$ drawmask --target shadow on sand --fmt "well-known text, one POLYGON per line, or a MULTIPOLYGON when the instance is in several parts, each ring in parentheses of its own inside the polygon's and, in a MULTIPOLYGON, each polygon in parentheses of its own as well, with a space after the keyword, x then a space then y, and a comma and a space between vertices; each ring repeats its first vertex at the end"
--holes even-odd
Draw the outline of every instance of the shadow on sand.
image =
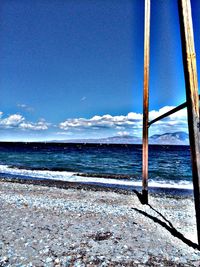
MULTIPOLYGON (((146 212, 136 208, 132 208, 132 209, 145 216, 149 218, 154 221, 154 222, 159 224, 171 233, 173 236, 178 238, 186 244, 192 248, 200 250, 200 246, 197 244, 186 238, 183 234, 176 230, 172 223, 167 219, 158 211, 149 204, 146 205, 150 207, 150 208, 160 216, 163 220, 161 220, 156 217, 151 215, 146 212)), ((135 190, 132 191, 138 196, 138 197, 141 203, 144 204, 143 198, 142 194, 135 190)))

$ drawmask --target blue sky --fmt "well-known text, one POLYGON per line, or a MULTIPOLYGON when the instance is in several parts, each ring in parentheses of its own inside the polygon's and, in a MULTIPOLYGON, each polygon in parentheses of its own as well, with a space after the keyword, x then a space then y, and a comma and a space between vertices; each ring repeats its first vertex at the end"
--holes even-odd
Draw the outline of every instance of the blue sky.
MULTIPOLYGON (((143 51, 144 1, 140 0, 34 0, 1 0, 0 5, 0 112, 0 140, 44 140, 101 137, 117 135, 130 135, 141 136, 143 80, 143 51)), ((152 0, 151 17, 150 112, 150 118, 154 117, 185 101, 185 91, 181 50, 177 1, 173 0, 152 0)), ((186 112, 182 111, 152 126, 150 134, 176 131, 181 130, 187 131, 186 112)), ((197 55, 197 67, 200 68, 200 2, 192 0, 194 31, 195 29, 195 43, 197 55)))

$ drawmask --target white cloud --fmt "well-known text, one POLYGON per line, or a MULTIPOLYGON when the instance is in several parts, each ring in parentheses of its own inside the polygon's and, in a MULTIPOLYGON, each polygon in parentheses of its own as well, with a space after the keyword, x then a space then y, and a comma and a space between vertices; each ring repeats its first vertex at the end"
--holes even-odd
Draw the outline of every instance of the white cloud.
POLYGON ((137 120, 142 120, 143 116, 142 114, 138 113, 131 112, 129 114, 128 112, 127 118, 130 120, 134 120, 132 121, 137 120))
POLYGON ((37 130, 35 131, 40 130, 47 130, 48 128, 48 124, 46 122, 40 121, 36 123, 28 122, 24 122, 19 125, 19 129, 20 128, 24 130, 35 130, 33 131, 37 130))
POLYGON ((187 121, 187 109, 184 109, 180 110, 181 111, 175 113, 171 115, 170 114, 170 119, 173 120, 178 120, 187 121))
POLYGON ((97 121, 101 119, 101 116, 97 116, 97 115, 93 117, 89 120, 93 121, 97 121))
POLYGON ((25 104, 17 104, 17 107, 21 109, 24 109, 25 111, 32 112, 34 111, 34 108, 29 106, 25 104))
MULTIPOLYGON (((183 131, 187 132, 188 131, 187 118, 187 110, 185 109, 183 109, 179 111, 157 122, 150 127, 150 130, 151 134, 159 134, 167 132, 172 132, 183 131)), ((151 111, 150 114, 150 120, 152 120, 161 115, 175 108, 174 106, 166 106, 157 111, 151 111)))
POLYGON ((25 104, 17 104, 17 107, 22 108, 26 108, 28 106, 25 104))
POLYGON ((129 136, 131 134, 129 132, 125 131, 121 131, 117 132, 117 136, 118 135, 122 137, 125 136, 129 136))
MULTIPOLYGON (((51 124, 42 119, 36 122, 28 121, 20 114, 13 114, 5 118, 4 119, 3 112, 0 112, 0 129, 9 129, 14 128, 22 131, 36 132, 45 131, 51 128, 51 132, 53 130, 55 134, 60 135, 68 134, 76 136, 84 136, 90 134, 90 136, 121 135, 121 136, 128 135, 134 135, 141 138, 142 128, 142 123, 143 115, 140 113, 131 112, 126 115, 113 116, 109 114, 101 115, 103 116, 96 115, 88 119, 84 118, 74 118, 68 119, 56 125, 51 124)), ((187 131, 187 113, 186 108, 162 120, 157 122, 150 127, 150 135, 157 133, 158 134, 168 132, 187 131)), ((154 119, 164 113, 174 108, 173 106, 166 106, 158 110, 150 110, 149 115, 150 120, 154 119)))
MULTIPOLYGON (((130 112, 125 117, 124 115, 114 116, 107 114, 102 116, 96 115, 89 119, 81 118, 68 119, 63 122, 59 123, 59 128, 66 131, 73 130, 106 130, 110 129, 115 130, 117 134, 124 134, 122 133, 128 134, 132 133, 136 131, 141 134, 143 114, 139 113, 130 112)), ((152 125, 150 128, 152 132, 161 133, 164 131, 187 131, 187 110, 182 110, 176 113, 152 125)), ((172 106, 166 106, 158 110, 153 110, 149 112, 149 119, 152 120, 169 111, 175 107, 172 106)))
POLYGON ((22 115, 18 114, 14 114, 12 115, 11 115, 8 117, 4 119, 1 119, 0 121, 0 125, 1 127, 10 128, 19 126, 25 119, 22 115))
POLYGON ((84 96, 81 98, 81 101, 85 101, 87 98, 88 97, 84 96))
POLYGON ((71 135, 73 133, 69 132, 56 132, 56 135, 62 135, 60 136, 65 135, 63 136, 67 135, 71 135))
POLYGON ((48 123, 44 120, 42 120, 42 119, 35 123, 26 121, 24 117, 22 115, 18 114, 13 114, 9 116, 6 118, 1 118, 3 113, 1 111, 0 114, 0 127, 3 128, 7 129, 8 128, 16 128, 26 130, 47 130, 48 128, 49 123, 48 123))
POLYGON ((60 123, 59 125, 60 129, 64 130, 68 130, 71 128, 94 128, 95 126, 95 129, 102 128, 115 128, 120 127, 133 126, 142 120, 142 115, 138 113, 134 113, 132 112, 127 114, 127 116, 119 115, 121 116, 112 116, 108 114, 101 116, 96 115, 89 119, 79 118, 72 119, 68 119, 65 121, 60 123))

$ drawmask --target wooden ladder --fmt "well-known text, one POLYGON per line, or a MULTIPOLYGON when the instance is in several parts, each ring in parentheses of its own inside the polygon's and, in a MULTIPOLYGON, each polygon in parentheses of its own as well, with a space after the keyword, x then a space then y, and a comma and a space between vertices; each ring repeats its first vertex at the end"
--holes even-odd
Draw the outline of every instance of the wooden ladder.
POLYGON ((194 41, 191 7, 190 0, 178 0, 179 18, 180 30, 181 34, 182 54, 184 70, 186 94, 186 102, 180 105, 168 112, 149 122, 149 69, 150 47, 150 0, 145 0, 145 15, 144 38, 144 77, 143 100, 143 149, 142 188, 142 196, 144 204, 148 204, 148 133, 150 125, 186 107, 187 107, 189 137, 191 154, 194 194, 194 198, 196 214, 197 233, 198 239, 198 243, 200 246, 200 113, 199 106, 198 83, 197 74, 196 57, 194 41))

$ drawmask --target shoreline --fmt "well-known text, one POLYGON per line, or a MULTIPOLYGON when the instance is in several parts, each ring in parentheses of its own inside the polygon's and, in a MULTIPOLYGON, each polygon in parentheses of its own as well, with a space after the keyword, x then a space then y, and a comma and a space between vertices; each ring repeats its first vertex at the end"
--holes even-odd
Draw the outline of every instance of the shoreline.
MULTIPOLYGON (((53 187, 64 189, 69 189, 69 188, 81 190, 81 189, 88 190, 97 191, 114 192, 122 194, 135 194, 135 191, 141 192, 142 190, 142 186, 132 186, 116 184, 109 184, 93 182, 72 182, 60 180, 37 178, 31 178, 27 177, 27 178, 16 177, 12 178, 8 177, 0 177, 0 182, 3 181, 13 183, 28 184, 44 186, 53 187)), ((177 188, 152 187, 151 187, 149 187, 149 193, 154 196, 158 195, 159 197, 162 195, 168 195, 172 197, 178 197, 185 198, 183 197, 189 198, 193 198, 193 190, 189 189, 177 188)), ((142 180, 141 183, 142 185, 142 180)))

